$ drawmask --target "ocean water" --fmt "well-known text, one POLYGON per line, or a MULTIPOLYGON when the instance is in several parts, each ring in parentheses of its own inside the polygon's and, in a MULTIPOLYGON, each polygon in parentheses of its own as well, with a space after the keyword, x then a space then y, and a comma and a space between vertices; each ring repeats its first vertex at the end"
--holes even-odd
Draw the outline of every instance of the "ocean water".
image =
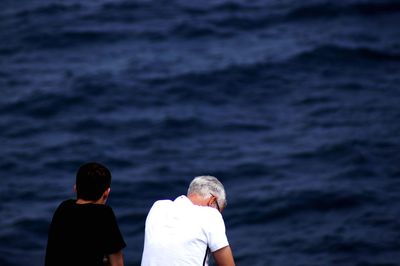
POLYGON ((228 196, 228 207, 223 213, 229 239, 237 265, 267 266, 326 266, 330 265, 381 266, 400 266, 400 2, 393 0, 300 1, 292 0, 207 0, 133 1, 101 0, 97 1, 3 0, 0 12, 0 170, 0 266, 42 265, 50 220, 55 209, 62 200, 74 197, 72 189, 77 168, 84 162, 95 160, 108 165, 114 176, 109 204, 113 207, 128 245, 124 252, 127 265, 139 265, 142 251, 144 223, 147 212, 155 200, 175 197, 186 193, 187 186, 194 176, 205 174, 215 175, 224 183, 228 196))

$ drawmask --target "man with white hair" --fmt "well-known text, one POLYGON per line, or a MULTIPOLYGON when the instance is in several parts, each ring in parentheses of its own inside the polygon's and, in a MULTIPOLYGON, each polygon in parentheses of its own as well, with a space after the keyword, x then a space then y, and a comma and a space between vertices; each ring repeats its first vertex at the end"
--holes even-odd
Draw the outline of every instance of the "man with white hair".
POLYGON ((208 256, 211 251, 215 261, 218 266, 235 266, 231 249, 228 242, 225 231, 225 225, 221 213, 226 206, 226 196, 224 188, 221 182, 216 178, 212 176, 200 176, 193 179, 189 186, 187 196, 180 196, 173 201, 169 200, 160 200, 154 203, 148 214, 146 221, 144 247, 141 266, 170 266, 208 265, 208 256))

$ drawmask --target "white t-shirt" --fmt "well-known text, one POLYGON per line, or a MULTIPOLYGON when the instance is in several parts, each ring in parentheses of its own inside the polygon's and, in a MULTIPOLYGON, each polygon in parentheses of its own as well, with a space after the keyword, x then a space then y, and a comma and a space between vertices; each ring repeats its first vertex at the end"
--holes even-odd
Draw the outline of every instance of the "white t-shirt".
POLYGON ((213 252, 229 245, 225 232, 225 225, 221 214, 215 209, 211 207, 194 205, 186 196, 180 196, 173 201, 169 200, 162 200, 155 202, 148 214, 146 222, 144 248, 143 252, 141 266, 162 266, 203 265, 207 247, 213 252))

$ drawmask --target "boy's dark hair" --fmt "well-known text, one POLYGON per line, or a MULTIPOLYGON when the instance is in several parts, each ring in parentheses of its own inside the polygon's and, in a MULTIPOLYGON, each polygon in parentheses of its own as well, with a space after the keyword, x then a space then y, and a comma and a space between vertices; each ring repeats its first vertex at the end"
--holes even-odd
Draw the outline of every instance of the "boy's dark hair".
POLYGON ((90 162, 81 166, 78 171, 76 175, 76 184, 77 198, 85 200, 96 200, 100 199, 104 192, 110 187, 111 183, 111 174, 109 170, 104 166, 98 163, 94 162, 90 162))

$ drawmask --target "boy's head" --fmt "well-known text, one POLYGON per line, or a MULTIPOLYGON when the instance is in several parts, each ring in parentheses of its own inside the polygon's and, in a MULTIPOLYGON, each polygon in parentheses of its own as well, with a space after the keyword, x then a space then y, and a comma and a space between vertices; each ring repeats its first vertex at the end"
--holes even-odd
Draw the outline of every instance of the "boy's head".
POLYGON ((105 191, 110 188, 111 182, 111 174, 109 170, 104 166, 98 163, 94 162, 90 162, 85 164, 80 167, 76 175, 76 186, 77 198, 90 201, 95 201, 100 199, 105 191))

